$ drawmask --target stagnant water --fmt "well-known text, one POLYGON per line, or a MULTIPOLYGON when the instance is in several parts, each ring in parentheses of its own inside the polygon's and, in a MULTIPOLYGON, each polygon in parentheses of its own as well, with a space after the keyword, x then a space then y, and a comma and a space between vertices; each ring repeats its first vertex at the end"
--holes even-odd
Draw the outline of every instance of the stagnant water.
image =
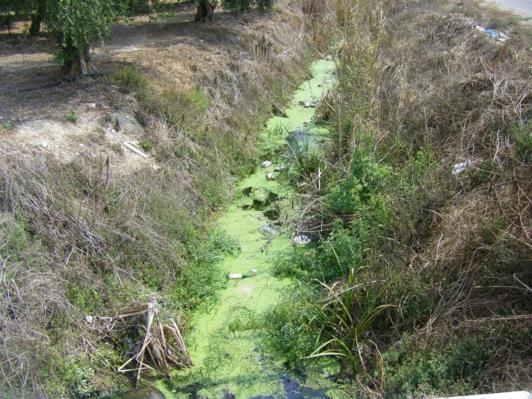
MULTIPOLYGON (((290 210, 293 193, 288 185, 267 179, 267 173, 274 173, 280 167, 274 163, 267 168, 259 167, 255 173, 239 183, 235 200, 218 221, 219 227, 240 243, 241 251, 239 256, 228 258, 219 266, 225 274, 234 273, 249 274, 250 270, 256 269, 256 276, 237 280, 229 280, 216 305, 207 311, 196 315, 193 319, 193 327, 188 336, 188 346, 194 366, 189 369, 175 372, 170 382, 160 382, 158 386, 168 398, 290 398, 322 398, 342 396, 340 388, 329 377, 334 371, 334 365, 310 370, 297 374, 286 369, 279 359, 263 350, 261 343, 261 334, 267 333, 268 325, 257 330, 257 321, 262 313, 281 299, 288 289, 291 280, 278 278, 273 275, 273 266, 275 258, 293 250, 290 231, 284 231, 270 221, 263 210, 253 206, 254 197, 270 193, 285 212, 290 210), (278 233, 272 236, 267 227, 269 223, 278 233)), ((320 100, 323 95, 335 82, 335 63, 330 59, 315 61, 312 67, 312 78, 301 85, 294 94, 291 105, 286 111, 286 117, 273 116, 262 133, 261 140, 268 145, 286 146, 290 132, 298 132, 291 135, 292 145, 317 141, 326 136, 327 130, 313 125, 315 108, 309 105, 320 100)))

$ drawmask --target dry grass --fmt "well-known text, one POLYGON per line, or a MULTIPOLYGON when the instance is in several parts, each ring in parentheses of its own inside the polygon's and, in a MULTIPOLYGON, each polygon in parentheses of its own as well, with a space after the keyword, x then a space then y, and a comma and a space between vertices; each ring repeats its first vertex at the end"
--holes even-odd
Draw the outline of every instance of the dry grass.
MULTIPOLYGON (((209 248, 206 227, 210 222, 210 212, 223 206, 231 194, 234 175, 243 174, 254 164, 256 134, 274 104, 283 104, 290 90, 306 73, 306 63, 312 51, 311 36, 305 29, 304 16, 297 4, 265 17, 252 13, 241 18, 221 14, 213 25, 174 26, 171 42, 164 46, 143 43, 141 50, 121 57, 130 72, 113 75, 124 92, 107 97, 114 108, 136 113, 146 126, 146 136, 159 169, 140 168, 129 174, 123 173, 111 150, 92 157, 80 156, 66 166, 42 149, 2 145, 0 161, 0 209, 2 213, 0 248, 0 283, 5 294, 0 304, 0 352, 1 392, 8 397, 66 397, 110 394, 122 384, 115 371, 130 358, 136 372, 156 369, 164 375, 174 366, 186 366, 189 362, 178 333, 186 330, 188 313, 198 302, 207 300, 218 283, 210 267, 220 256, 221 249, 209 248), (110 330, 100 320, 114 320, 123 310, 145 305, 154 293, 164 301, 149 334, 138 334, 145 322, 144 315, 115 323, 110 330), (134 347, 147 337, 143 351, 134 347), (198 278, 202 281, 202 287, 192 286, 198 278)), ((164 24, 158 24, 154 29, 167 35, 164 24)))
MULTIPOLYGON (((327 235, 340 223, 351 236, 351 251, 358 254, 355 243, 363 242, 363 266, 353 283, 378 293, 379 304, 398 305, 375 321, 369 337, 377 344, 385 359, 406 347, 410 348, 402 358, 401 368, 392 369, 387 378, 396 390, 401 373, 419 376, 430 363, 413 365, 417 360, 415 353, 427 353, 436 348, 442 353, 455 353, 449 350, 472 340, 485 349, 482 375, 471 376, 465 386, 433 385, 439 393, 460 393, 459 389, 489 391, 529 388, 532 380, 527 363, 531 360, 527 344, 532 328, 530 281, 532 277, 529 265, 532 260, 531 221, 532 193, 530 157, 530 118, 532 111, 530 71, 531 56, 526 29, 506 19, 494 27, 508 31, 511 40, 501 43, 476 30, 475 25, 481 23, 492 26, 499 17, 490 10, 484 12, 460 2, 367 0, 358 1, 338 0, 337 17, 341 27, 340 58, 340 86, 337 93, 328 95, 319 115, 335 126, 336 134, 326 159, 309 166, 303 191, 304 214, 299 223, 303 230, 321 234, 326 240, 321 251, 328 254, 327 245, 344 245, 327 235), (375 213, 374 203, 360 205, 356 212, 337 214, 327 209, 330 191, 354 174, 359 185, 367 184, 367 172, 353 171, 360 153, 370 160, 378 172, 379 164, 392 168, 397 178, 373 189, 391 207, 383 214, 375 213), (420 153, 434 156, 433 165, 426 172, 419 167, 420 153), (369 221, 370 239, 357 236, 359 221, 369 221), (451 173, 454 164, 469 160, 468 169, 456 177, 451 173)), ((377 396, 383 393, 373 380, 381 370, 375 362, 366 377, 359 373, 358 381, 377 396)), ((358 299, 349 299, 355 315, 365 305, 362 294, 358 299)), ((432 387, 418 386, 424 394, 432 387)), ((348 279, 345 275, 341 280, 345 290, 348 279)))

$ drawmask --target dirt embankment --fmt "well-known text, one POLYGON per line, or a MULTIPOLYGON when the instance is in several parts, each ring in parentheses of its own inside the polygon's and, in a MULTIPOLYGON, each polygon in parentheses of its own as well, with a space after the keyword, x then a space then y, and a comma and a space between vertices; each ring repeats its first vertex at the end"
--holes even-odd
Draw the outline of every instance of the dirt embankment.
POLYGON ((2 397, 84 397, 112 392, 127 379, 118 380, 115 372, 143 338, 138 323, 119 329, 116 325, 94 322, 147 302, 155 295, 161 304, 161 317, 174 317, 186 332, 189 312, 209 299, 224 280, 212 269, 217 259, 233 247, 223 235, 208 230, 212 211, 222 207, 230 196, 235 176, 247 173, 255 164, 255 142, 260 125, 285 102, 296 83, 306 77, 309 57, 314 51, 312 25, 298 1, 280 1, 272 13, 263 15, 253 12, 238 16, 218 12, 213 23, 192 23, 194 9, 181 6, 153 21, 141 18, 115 27, 105 45, 96 46, 93 56, 100 74, 69 83, 61 83, 58 67, 49 61, 47 38, 0 37, 0 136, 0 284, 5 294, 0 301, 0 368, 3 375, 0 391, 2 397))
POLYGON ((115 25, 106 43, 97 43, 92 52, 100 74, 71 83, 62 82, 58 66, 53 63, 48 40, 44 36, 36 39, 0 36, 0 88, 0 121, 2 125, 2 141, 11 151, 20 149, 24 152, 35 146, 50 152, 66 163, 78 157, 94 157, 101 154, 112 154, 111 161, 115 170, 130 169, 154 164, 129 151, 117 155, 116 150, 127 140, 138 141, 139 137, 129 137, 110 123, 101 119, 110 113, 117 112, 133 114, 136 110, 135 98, 117 85, 112 76, 126 64, 132 64, 161 91, 173 88, 181 92, 198 89, 218 102, 209 106, 209 118, 214 126, 224 121, 231 108, 245 107, 241 111, 246 114, 252 111, 244 93, 233 91, 237 79, 249 80, 252 86, 260 87, 264 91, 252 97, 271 96, 262 69, 271 67, 273 63, 280 78, 279 86, 286 75, 293 77, 304 73, 303 69, 293 69, 301 49, 305 47, 306 35, 292 29, 302 28, 299 14, 292 8, 286 8, 267 17, 254 14, 238 17, 218 11, 214 24, 193 23, 195 9, 191 4, 177 5, 174 13, 164 13, 157 21, 142 16, 122 25, 115 25), (232 103, 222 104, 227 99, 232 103))

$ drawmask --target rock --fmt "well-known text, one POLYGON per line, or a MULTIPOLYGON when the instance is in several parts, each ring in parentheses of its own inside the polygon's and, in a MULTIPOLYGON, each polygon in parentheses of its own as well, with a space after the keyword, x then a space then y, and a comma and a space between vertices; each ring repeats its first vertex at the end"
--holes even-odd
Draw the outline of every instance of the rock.
POLYGON ((267 190, 263 188, 258 188, 253 191, 253 197, 254 201, 261 203, 261 204, 267 202, 268 198, 270 192, 267 190))
POLYGON ((260 187, 253 190, 253 207, 258 210, 263 209, 267 207, 279 199, 278 195, 264 188, 260 187))
POLYGON ((122 395, 122 399, 166 399, 165 395, 162 392, 155 388, 150 387, 146 387, 128 391, 122 395))
POLYGON ((236 395, 229 390, 225 389, 221 391, 220 398, 223 399, 236 399, 236 395))
POLYGON ((262 169, 263 168, 267 168, 271 166, 272 165, 272 161, 268 160, 267 160, 265 161, 261 164, 262 169))
POLYGON ((126 114, 122 114, 116 113, 110 115, 110 120, 112 124, 113 129, 124 134, 134 136, 140 137, 145 134, 145 130, 135 118, 136 117, 126 114))

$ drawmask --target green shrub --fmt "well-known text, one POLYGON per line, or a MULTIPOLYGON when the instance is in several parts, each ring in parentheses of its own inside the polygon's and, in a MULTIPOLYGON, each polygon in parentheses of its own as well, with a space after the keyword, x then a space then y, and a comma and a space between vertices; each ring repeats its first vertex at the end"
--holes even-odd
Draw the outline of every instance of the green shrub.
POLYGON ((517 151, 521 161, 528 163, 532 163, 532 129, 529 121, 515 124, 511 129, 512 135, 516 145, 517 151))
POLYGON ((65 115, 65 120, 72 123, 76 123, 79 118, 79 117, 75 111, 71 110, 70 112, 65 115))
POLYGON ((260 10, 263 11, 271 9, 273 5, 275 0, 222 0, 222 4, 224 8, 232 12, 243 12, 248 10, 255 6, 260 10))
POLYGON ((490 355, 490 348, 483 341, 472 338, 465 338, 458 342, 451 340, 450 344, 441 348, 418 348, 405 336, 400 344, 393 347, 383 354, 386 374, 386 391, 391 396, 405 396, 409 394, 436 394, 440 395, 453 394, 469 394, 476 391, 475 381, 485 372, 490 355))
POLYGON ((264 329, 268 333, 263 336, 266 346, 283 359, 289 365, 294 366, 301 362, 305 357, 311 354, 315 347, 315 342, 318 336, 318 330, 313 330, 310 322, 316 313, 315 302, 316 304, 317 294, 314 288, 309 286, 300 286, 288 295, 277 305, 263 315, 263 321, 264 329))
POLYGON ((111 80, 120 87, 121 90, 128 93, 132 92, 143 93, 149 88, 148 80, 140 70, 135 66, 131 65, 127 65, 119 70, 115 72, 111 75, 111 80))

